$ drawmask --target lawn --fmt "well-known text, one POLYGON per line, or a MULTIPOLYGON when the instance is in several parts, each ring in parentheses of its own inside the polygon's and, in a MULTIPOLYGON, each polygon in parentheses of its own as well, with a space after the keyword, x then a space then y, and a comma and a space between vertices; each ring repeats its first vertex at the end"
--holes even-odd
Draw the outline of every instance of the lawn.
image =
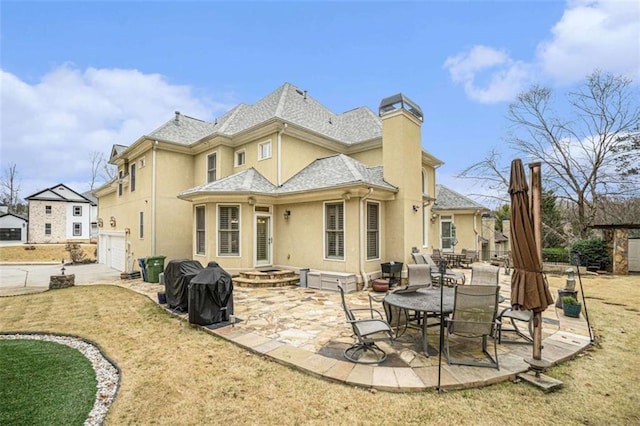
POLYGON ((640 279, 633 277, 584 278, 590 314, 599 342, 595 347, 573 360, 551 369, 547 374, 564 382, 564 388, 548 395, 525 383, 504 383, 483 388, 439 394, 431 391, 422 393, 398 393, 376 392, 326 381, 285 367, 190 326, 167 314, 148 298, 123 288, 108 286, 81 286, 34 295, 0 298, 0 329, 4 331, 48 331, 78 335, 95 341, 122 369, 121 387, 105 424, 205 424, 222 423, 245 424, 502 424, 509 423, 545 425, 562 424, 640 424, 640 362, 634 351, 640 346, 640 279))
POLYGON ((92 408, 96 395, 96 382, 95 373, 89 360, 77 350, 59 343, 31 340, 0 340, 0 404, 0 424, 7 425, 46 424, 82 425, 92 408))
MULTIPOLYGON (((0 261, 7 262, 60 262, 64 258, 68 263, 71 257, 69 252, 65 250, 66 244, 24 244, 26 245, 4 246, 0 246, 0 261)), ((96 244, 80 244, 85 255, 85 259, 92 260, 96 260, 96 244)))

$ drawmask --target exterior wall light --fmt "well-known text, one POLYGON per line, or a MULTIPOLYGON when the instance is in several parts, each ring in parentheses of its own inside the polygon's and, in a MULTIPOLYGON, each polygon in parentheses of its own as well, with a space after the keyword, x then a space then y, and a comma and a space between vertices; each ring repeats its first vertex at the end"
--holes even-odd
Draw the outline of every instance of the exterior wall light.
POLYGON ((103 227, 103 220, 102 218, 98 218, 98 222, 97 223, 98 227, 101 227, 99 228, 103 227))
POLYGON ((283 215, 285 220, 289 220, 291 213, 291 211, 287 209, 288 210, 285 210, 283 215))
POLYGON ((116 225, 116 220, 114 216, 111 216, 110 219, 110 225, 111 227, 115 227, 116 225))

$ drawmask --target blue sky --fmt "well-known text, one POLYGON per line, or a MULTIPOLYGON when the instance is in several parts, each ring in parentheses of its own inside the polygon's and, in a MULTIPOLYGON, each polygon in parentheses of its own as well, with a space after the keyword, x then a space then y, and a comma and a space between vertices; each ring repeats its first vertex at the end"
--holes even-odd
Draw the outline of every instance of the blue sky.
POLYGON ((516 94, 535 83, 551 86, 562 95, 596 68, 624 74, 640 82, 640 7, 637 1, 572 1, 272 2, 2 2, 0 12, 2 171, 16 163, 22 198, 61 181, 80 191, 88 190, 91 152, 108 154, 113 143, 128 145, 171 118, 175 110, 209 121, 239 103, 254 103, 287 81, 308 91, 309 95, 337 113, 365 105, 376 112, 380 99, 402 91, 424 110, 423 147, 446 163, 439 171, 438 181, 465 194, 482 191, 454 176, 481 159, 492 147, 502 149, 508 162, 506 110, 516 94))

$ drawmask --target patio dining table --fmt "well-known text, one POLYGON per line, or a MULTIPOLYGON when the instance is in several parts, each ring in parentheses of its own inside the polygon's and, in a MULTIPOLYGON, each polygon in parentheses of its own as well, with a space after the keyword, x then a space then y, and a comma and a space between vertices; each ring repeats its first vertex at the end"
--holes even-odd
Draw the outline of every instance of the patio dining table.
POLYGON ((422 349, 425 356, 429 358, 427 335, 427 314, 441 314, 441 289, 443 294, 442 303, 442 313, 447 314, 453 312, 454 298, 455 292, 454 288, 444 287, 446 288, 430 288, 420 289, 411 293, 394 292, 389 294, 384 298, 383 302, 405 311, 413 311, 418 313, 422 319, 422 349))
POLYGON ((459 253, 460 254, 450 253, 444 253, 443 256, 447 261, 451 267, 461 268, 462 266, 462 262, 466 257, 466 255, 459 253))

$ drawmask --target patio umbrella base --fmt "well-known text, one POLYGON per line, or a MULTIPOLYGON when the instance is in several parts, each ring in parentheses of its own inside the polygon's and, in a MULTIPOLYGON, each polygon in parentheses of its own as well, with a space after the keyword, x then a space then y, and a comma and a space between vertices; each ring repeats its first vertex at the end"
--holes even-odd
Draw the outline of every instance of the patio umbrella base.
POLYGON ((545 375, 538 372, 529 371, 527 372, 518 374, 517 377, 531 384, 547 393, 554 391, 561 388, 563 386, 563 382, 553 378, 545 375))

